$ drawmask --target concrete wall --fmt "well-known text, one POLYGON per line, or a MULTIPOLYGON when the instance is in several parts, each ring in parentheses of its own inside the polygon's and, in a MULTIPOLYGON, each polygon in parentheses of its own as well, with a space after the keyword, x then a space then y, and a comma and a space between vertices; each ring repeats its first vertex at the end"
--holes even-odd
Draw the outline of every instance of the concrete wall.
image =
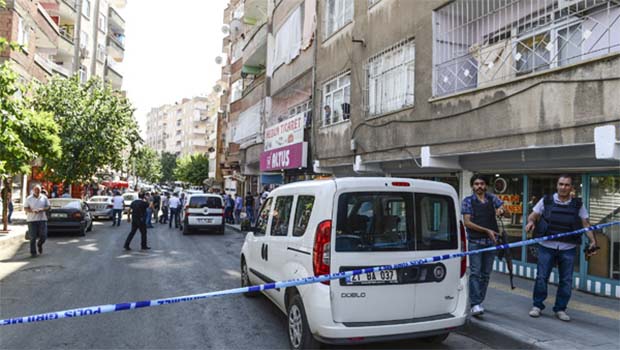
POLYGON ((616 54, 570 66, 547 71, 460 94, 437 99, 432 98, 432 50, 433 44, 432 11, 447 1, 411 1, 403 0, 381 1, 369 10, 366 0, 355 1, 354 20, 331 37, 323 38, 324 5, 319 5, 319 42, 316 77, 314 131, 315 159, 320 160, 321 167, 344 165, 350 167, 356 154, 362 156, 365 162, 385 163, 409 160, 414 156, 419 158, 421 146, 430 146, 432 155, 442 156, 539 147, 561 147, 572 145, 593 143, 593 128, 598 125, 617 124, 620 120, 620 100, 616 97, 620 85, 620 68, 620 56, 616 54), (407 38, 414 38, 416 50, 415 75, 415 103, 412 107, 368 119, 363 109, 365 77, 364 65, 369 58, 407 38), (322 126, 320 115, 323 83, 336 75, 351 69, 351 120, 330 126, 322 126), (350 151, 350 141, 353 137, 356 141, 357 152, 350 151), (352 38, 364 40, 365 44, 352 43, 352 38))

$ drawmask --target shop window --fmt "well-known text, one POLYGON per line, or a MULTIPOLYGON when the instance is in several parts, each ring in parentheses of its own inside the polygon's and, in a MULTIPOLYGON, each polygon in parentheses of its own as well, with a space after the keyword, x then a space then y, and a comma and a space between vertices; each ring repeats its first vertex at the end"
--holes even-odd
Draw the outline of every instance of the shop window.
MULTIPOLYGON (((510 243, 522 241, 523 205, 523 178, 521 175, 501 174, 492 174, 487 177, 490 183, 488 184, 487 191, 493 193, 504 202, 503 206, 510 216, 498 219, 498 226, 501 234, 502 227, 502 223, 508 237, 508 243, 510 243)), ((523 247, 510 248, 512 260, 521 260, 523 247)))
MULTIPOLYGON (((534 205, 546 195, 553 195, 557 190, 557 182, 559 174, 540 175, 530 176, 528 179, 528 209, 528 214, 530 213, 534 205)), ((582 197, 582 190, 581 175, 572 174, 574 194, 570 194, 575 197, 582 197)), ((536 264, 537 262, 537 245, 527 245, 526 261, 529 263, 536 264)), ((580 254, 576 254, 575 257, 574 271, 579 271, 580 258, 580 254)), ((527 233, 527 239, 533 238, 533 233, 527 233)))
MULTIPOLYGON (((590 180, 589 212, 590 216, 590 223, 593 225, 616 221, 620 221, 620 176, 593 176, 590 180)), ((619 280, 620 278, 620 227, 615 225, 596 232, 595 233, 597 244, 600 248, 597 255, 590 257, 588 264, 588 275, 619 280)))

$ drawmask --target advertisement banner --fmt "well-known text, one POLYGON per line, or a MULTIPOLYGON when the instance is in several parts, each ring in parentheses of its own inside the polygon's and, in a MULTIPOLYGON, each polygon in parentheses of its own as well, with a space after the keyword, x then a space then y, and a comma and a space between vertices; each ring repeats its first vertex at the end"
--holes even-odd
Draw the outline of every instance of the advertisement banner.
POLYGON ((291 145, 266 151, 261 154, 260 161, 260 168, 261 172, 265 172, 279 170, 301 168, 307 167, 307 158, 308 142, 302 142, 291 145))
POLYGON ((265 130, 264 147, 264 151, 269 151, 274 149, 283 147, 303 142, 304 140, 304 130, 305 120, 303 112, 292 117, 265 130))

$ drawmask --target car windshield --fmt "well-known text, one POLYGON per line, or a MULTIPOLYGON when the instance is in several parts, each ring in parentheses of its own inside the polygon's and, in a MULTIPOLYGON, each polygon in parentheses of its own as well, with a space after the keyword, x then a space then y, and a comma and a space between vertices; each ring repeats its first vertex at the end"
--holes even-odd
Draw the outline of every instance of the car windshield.
POLYGON ((108 202, 110 199, 110 197, 100 196, 97 196, 93 197, 88 201, 93 202, 108 202))
POLYGON ((80 209, 81 207, 81 203, 79 200, 71 199, 50 199, 50 207, 53 209, 61 209, 59 208, 68 209, 80 209))
POLYGON ((188 204, 189 208, 205 208, 203 207, 212 208, 222 208, 222 202, 221 198, 217 197, 196 196, 192 196, 188 204))

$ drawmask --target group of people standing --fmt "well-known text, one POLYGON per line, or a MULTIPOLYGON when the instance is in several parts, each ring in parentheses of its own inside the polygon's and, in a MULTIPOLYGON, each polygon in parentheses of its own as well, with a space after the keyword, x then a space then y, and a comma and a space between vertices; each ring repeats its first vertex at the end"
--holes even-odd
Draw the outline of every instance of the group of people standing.
POLYGON ((245 197, 240 196, 237 194, 232 195, 224 194, 223 198, 225 210, 225 222, 231 224, 241 224, 241 213, 245 211, 246 217, 250 223, 253 223, 259 209, 262 204, 269 194, 269 190, 268 186, 264 186, 263 190, 260 195, 254 194, 248 191, 245 197))
MULTIPOLYGON (((557 263, 560 278, 553 310, 557 318, 563 321, 571 321, 566 311, 571 295, 574 260, 581 242, 581 235, 572 235, 558 239, 541 241, 537 247, 538 251, 537 272, 533 293, 533 305, 528 315, 535 318, 541 315, 547 295, 547 284, 552 270, 557 263)), ((557 192, 552 195, 547 195, 536 203, 526 225, 526 231, 537 237, 543 237, 589 227, 588 214, 580 198, 575 198, 570 194, 573 190, 573 178, 565 174, 558 177, 557 184, 557 192)), ((496 217, 507 214, 500 199, 496 196, 487 192, 487 179, 479 175, 474 175, 470 182, 474 194, 463 199, 462 206, 462 213, 467 232, 468 250, 472 251, 498 245, 499 230, 496 217)), ((479 316, 485 311, 482 306, 486 293, 496 251, 489 251, 484 253, 470 255, 469 290, 472 316, 479 316)), ((588 231, 589 246, 586 255, 588 256, 596 254, 596 241, 592 231, 588 231)))

